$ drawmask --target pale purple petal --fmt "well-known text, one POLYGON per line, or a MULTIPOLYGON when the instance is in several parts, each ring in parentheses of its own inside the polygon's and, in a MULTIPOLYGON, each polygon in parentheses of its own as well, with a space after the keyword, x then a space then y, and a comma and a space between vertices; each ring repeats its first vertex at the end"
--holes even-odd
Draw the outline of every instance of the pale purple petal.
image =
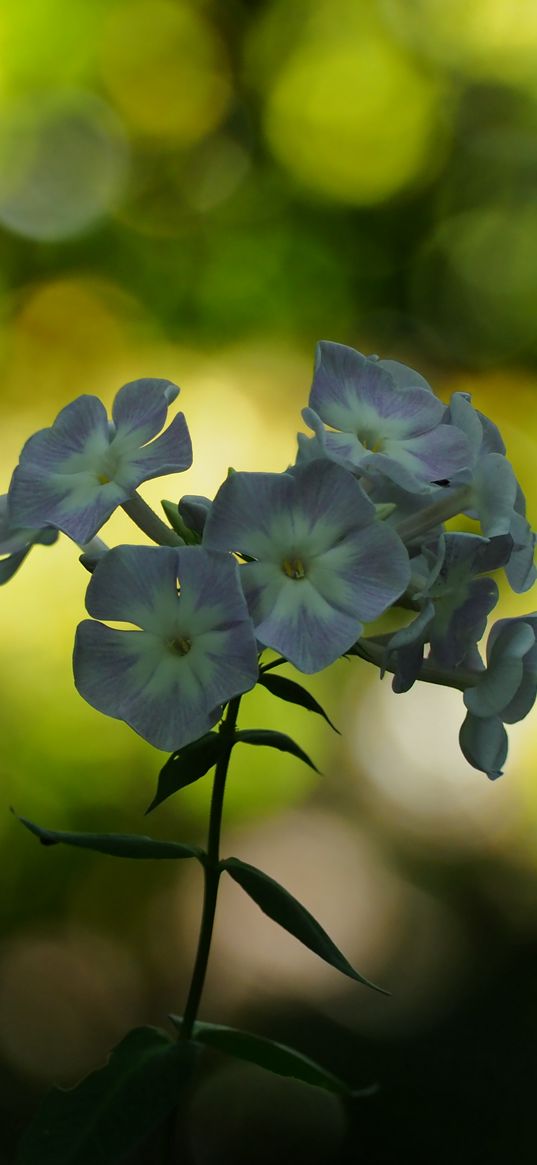
POLYGON ((128 498, 129 493, 111 481, 103 486, 91 473, 63 474, 59 473, 47 474, 31 466, 20 465, 15 471, 10 490, 10 506, 13 514, 24 519, 24 523, 35 527, 49 525, 57 527, 79 544, 90 541, 118 505, 128 498))
POLYGON ((524 656, 535 646, 535 634, 533 628, 529 623, 519 620, 512 620, 509 626, 505 626, 492 642, 492 648, 487 644, 488 666, 478 684, 465 692, 464 699, 466 706, 474 715, 482 717, 499 716, 504 719, 504 712, 515 697, 522 683, 524 675, 524 656))
POLYGON ((475 768, 486 773, 491 780, 501 777, 508 750, 508 739, 501 719, 494 716, 486 718, 475 717, 469 711, 460 730, 459 739, 461 750, 467 761, 475 768))
POLYGON ((435 429, 423 435, 408 438, 404 441, 386 441, 385 454, 395 460, 421 481, 435 482, 450 478, 469 464, 469 452, 465 436, 455 426, 438 425, 435 429))
POLYGON ((281 564, 284 559, 295 552, 310 559, 332 546, 350 531, 356 531, 374 518, 375 509, 355 479, 341 467, 323 459, 294 468, 291 474, 233 473, 221 487, 213 503, 204 531, 203 545, 223 550, 239 550, 253 557, 281 564))
POLYGON ((170 547, 122 546, 111 549, 99 562, 94 571, 86 593, 86 609, 94 618, 128 622, 156 634, 163 633, 176 616, 178 602, 177 583, 179 561, 177 551, 170 547))
POLYGON ((431 386, 422 375, 412 368, 396 360, 380 358, 369 356, 369 360, 377 360, 380 367, 392 377, 398 389, 416 388, 417 387, 432 392, 431 386))
POLYGON ((315 589, 328 601, 338 608, 348 613, 352 610, 360 621, 369 622, 380 616, 404 591, 410 579, 410 568, 408 556, 403 544, 394 531, 380 522, 373 522, 357 535, 350 536, 315 559, 308 574, 315 589))
POLYGON ((293 494, 293 479, 289 474, 257 473, 231 473, 217 493, 208 516, 203 535, 203 545, 210 549, 240 551, 253 557, 279 561, 282 550, 292 536, 291 518, 290 514, 293 494))
POLYGON ((169 405, 177 398, 180 389, 169 380, 156 378, 142 378, 124 385, 117 393, 113 405, 112 414, 118 435, 122 438, 135 436, 138 445, 144 444, 161 431, 165 423, 169 405))
MULTIPOLYGON (((183 414, 178 414, 163 433, 150 443, 129 453, 125 453, 121 466, 115 479, 130 490, 134 490, 142 482, 153 478, 186 470, 192 463, 192 447, 189 431, 183 414)), ((113 441, 111 447, 112 452, 117 447, 121 448, 120 433, 113 441)))
POLYGON ((474 474, 472 506, 478 515, 483 533, 487 537, 509 534, 510 530, 517 493, 517 482, 510 463, 500 453, 490 453, 480 459, 474 474))
POLYGON ((260 643, 281 652, 302 672, 311 673, 320 670, 336 660, 360 637, 362 626, 356 614, 342 611, 323 598, 308 579, 297 581, 286 578, 278 567, 270 563, 252 563, 241 567, 240 574, 244 591, 256 629, 256 635, 260 643))
POLYGON ((164 653, 160 639, 146 632, 116 631, 99 623, 88 620, 81 623, 77 630, 74 653, 74 673, 77 690, 89 704, 101 712, 125 722, 155 747, 168 751, 173 751, 198 738, 212 727, 219 717, 219 710, 207 711, 203 682, 197 678, 188 662, 189 656, 180 657, 164 653))
POLYGON ((257 645, 239 579, 237 565, 230 555, 209 552, 200 547, 119 547, 109 552, 98 564, 88 588, 88 611, 109 618, 139 622, 144 631, 113 631, 99 623, 85 621, 78 629, 74 661, 76 686, 83 696, 100 711, 124 720, 158 748, 176 749, 196 738, 218 719, 222 703, 254 686, 258 675, 257 645), (186 649, 177 649, 180 642, 187 642, 186 649))
POLYGON ((317 347, 315 371, 309 402, 325 423, 336 429, 354 433, 370 447, 380 439, 412 436, 425 432, 439 424, 446 409, 427 389, 406 387, 399 391, 393 378, 381 365, 379 361, 369 359, 349 347, 322 341, 317 347))

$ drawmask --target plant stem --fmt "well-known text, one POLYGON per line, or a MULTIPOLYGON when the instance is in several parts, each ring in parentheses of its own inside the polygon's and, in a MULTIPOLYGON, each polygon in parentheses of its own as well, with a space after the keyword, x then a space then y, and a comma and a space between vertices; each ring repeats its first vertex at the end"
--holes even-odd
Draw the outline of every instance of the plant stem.
POLYGON ((207 850, 204 865, 204 895, 202 915, 198 945, 191 983, 181 1027, 181 1039, 187 1039, 191 1037, 200 1002, 205 980, 215 917, 220 871, 219 865, 220 861, 219 850, 225 787, 230 758, 234 742, 234 737, 241 697, 237 696, 230 701, 220 731, 224 739, 222 751, 216 766, 211 803, 207 850))
POLYGON ((151 540, 160 545, 166 545, 175 547, 184 545, 184 540, 169 526, 161 520, 139 494, 135 493, 133 497, 122 504, 122 508, 133 521, 151 540))

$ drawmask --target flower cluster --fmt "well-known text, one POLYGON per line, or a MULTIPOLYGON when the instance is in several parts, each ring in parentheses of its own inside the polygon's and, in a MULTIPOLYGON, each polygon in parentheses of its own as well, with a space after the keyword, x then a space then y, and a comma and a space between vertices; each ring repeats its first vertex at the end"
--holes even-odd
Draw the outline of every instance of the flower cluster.
POLYGON ((508 750, 504 725, 523 718, 532 706, 537 691, 537 614, 498 621, 489 633, 485 662, 478 648, 500 593, 492 574, 503 568, 511 588, 521 594, 535 582, 534 534, 526 518, 524 498, 495 425, 473 407, 469 394, 456 392, 446 407, 419 373, 395 361, 367 357, 342 344, 319 343, 309 403, 302 414, 313 436, 299 435, 296 463, 280 473, 230 472, 214 499, 188 495, 163 505, 169 525, 152 513, 136 492, 142 481, 189 468, 192 456, 188 428, 181 413, 161 432, 178 389, 166 380, 140 380, 125 386, 116 396, 110 422, 99 399, 84 395, 62 410, 52 426, 33 435, 24 447, 8 493, 0 504, 0 582, 8 581, 34 543, 52 543, 61 531, 83 547, 82 560, 92 573, 86 603, 90 617, 78 627, 74 655, 75 685, 86 700, 102 712, 124 721, 160 749, 176 750, 204 735, 219 720, 224 704, 257 683, 261 652, 270 647, 304 673, 318 672, 343 655, 358 655, 393 675, 393 690, 404 693, 419 679, 461 689, 467 711, 460 735, 461 750, 472 765, 493 777, 499 775, 508 750), (107 548, 95 536, 120 504, 158 545, 107 548), (398 631, 365 635, 363 627, 391 608, 400 611, 398 631), (456 532, 445 524, 460 514, 475 521, 480 533, 456 532), (102 619, 128 624, 130 629, 110 628, 102 619))

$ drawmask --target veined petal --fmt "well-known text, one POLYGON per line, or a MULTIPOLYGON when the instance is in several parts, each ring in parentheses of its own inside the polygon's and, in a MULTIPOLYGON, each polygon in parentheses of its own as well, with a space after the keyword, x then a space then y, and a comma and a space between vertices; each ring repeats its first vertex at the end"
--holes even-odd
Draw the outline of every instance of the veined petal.
POLYGON ((203 688, 186 654, 182 657, 165 651, 160 639, 146 632, 116 631, 98 622, 88 620, 81 623, 77 630, 74 653, 74 673, 77 690, 89 704, 101 712, 123 721, 156 747, 172 751, 196 739, 212 727, 219 717, 219 710, 208 712, 205 702, 203 688))
POLYGON ((309 401, 310 405, 326 423, 337 429, 354 433, 363 439, 363 434, 370 434, 373 439, 399 438, 423 433, 439 424, 444 412, 444 405, 427 390, 419 387, 398 389, 393 378, 377 360, 372 360, 344 345, 322 342, 317 347, 315 373, 309 401))
POLYGON ((306 578, 298 581, 288 578, 271 563, 253 563, 241 567, 240 575, 260 643, 281 652, 300 670, 309 674, 320 670, 332 663, 360 637, 362 627, 358 618, 331 605, 306 578))
POLYGON ((410 579, 410 567, 408 555, 402 542, 392 529, 379 522, 375 522, 322 554, 312 564, 308 576, 316 590, 332 605, 348 613, 352 610, 360 622, 369 622, 381 615, 405 590, 410 579))
POLYGON ((219 717, 222 703, 254 686, 258 676, 257 648, 253 629, 239 581, 237 565, 230 555, 210 552, 200 547, 120 547, 111 550, 97 565, 88 589, 88 611, 110 618, 137 622, 144 631, 113 631, 100 623, 84 622, 78 629, 75 651, 75 676, 78 690, 95 707, 130 724, 141 735, 159 748, 176 749, 203 734, 219 717))
POLYGON ((169 380, 157 378, 142 378, 122 386, 116 395, 113 405, 112 414, 118 437, 122 439, 134 436, 138 445, 142 445, 160 432, 165 423, 169 406, 178 396, 180 389, 169 380))
MULTIPOLYGON (((425 378, 418 372, 414 369, 398 361, 391 359, 379 358, 378 362, 381 368, 391 376, 395 384, 398 389, 420 388, 432 393, 431 387, 425 378)), ((369 356, 369 360, 376 359, 376 357, 369 356)))
POLYGON ((451 478, 455 473, 468 466, 470 459, 468 446, 465 436, 455 426, 438 425, 435 429, 423 435, 408 438, 404 441, 387 441, 385 445, 385 453, 415 476, 420 481, 432 482, 451 478))
POLYGON ((192 465, 192 447, 189 431, 183 414, 178 414, 163 433, 149 444, 127 451, 122 445, 121 430, 112 442, 111 450, 120 452, 120 465, 114 478, 131 491, 144 481, 160 476, 183 471, 192 465))
POLYGON ((179 563, 178 552, 170 547, 122 546, 111 549, 98 563, 92 575, 86 594, 86 609, 94 618, 128 622, 158 635, 170 634, 178 612, 178 601, 177 580, 179 563))
POLYGON ((34 467, 21 464, 14 472, 10 493, 10 507, 13 514, 24 519, 24 524, 36 527, 50 525, 64 532, 76 542, 83 543, 90 541, 119 504, 126 500, 129 494, 113 482, 101 484, 94 474, 85 472, 73 474, 48 473, 34 467))
POLYGON ((293 491, 293 477, 289 474, 239 472, 231 474, 218 490, 207 519, 203 535, 203 545, 209 549, 241 551, 256 558, 279 562, 293 535, 291 515, 293 491))
POLYGON ((479 517, 483 534, 488 537, 506 534, 510 532, 517 492, 517 481, 510 464, 500 453, 490 453, 480 459, 475 471, 473 481, 473 505, 479 517))

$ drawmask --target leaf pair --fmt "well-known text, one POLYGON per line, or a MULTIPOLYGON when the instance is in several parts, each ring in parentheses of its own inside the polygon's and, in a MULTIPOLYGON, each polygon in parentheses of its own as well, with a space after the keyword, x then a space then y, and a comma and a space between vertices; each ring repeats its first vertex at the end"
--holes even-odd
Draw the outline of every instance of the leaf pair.
MULTIPOLYGON (((203 777, 218 761, 223 749, 229 747, 228 739, 218 732, 212 731, 172 755, 162 769, 159 775, 156 794, 145 813, 149 813, 176 792, 203 777)), ((319 771, 306 753, 286 734, 270 730, 256 729, 236 731, 233 736, 233 746, 241 743, 257 746, 267 746, 292 755, 305 763, 315 771, 319 771)))
MULTIPOLYGON (((384 994, 388 994, 356 971, 312 915, 300 902, 275 880, 255 867, 233 856, 220 862, 220 870, 229 874, 261 909, 269 917, 319 957, 345 975, 384 994)), ((106 854, 114 857, 138 859, 181 859, 195 857, 203 863, 206 855, 199 847, 180 843, 156 840, 146 836, 110 834, 75 833, 45 829, 21 816, 20 822, 46 846, 65 844, 106 854)))
MULTIPOLYGON (((282 1076, 293 1077, 349 1099, 370 1094, 375 1089, 355 1090, 306 1056, 284 1045, 256 1035, 220 1025, 196 1022, 192 1041, 174 1040, 166 1033, 153 1027, 141 1027, 130 1032, 112 1052, 105 1066, 93 1072, 72 1089, 52 1088, 43 1100, 30 1127, 20 1142, 17 1165, 118 1165, 174 1111, 191 1081, 203 1047, 211 1047, 223 1053, 257 1065, 282 1076)), ((175 1025, 181 1028, 181 1018, 170 1016, 175 1025)))

